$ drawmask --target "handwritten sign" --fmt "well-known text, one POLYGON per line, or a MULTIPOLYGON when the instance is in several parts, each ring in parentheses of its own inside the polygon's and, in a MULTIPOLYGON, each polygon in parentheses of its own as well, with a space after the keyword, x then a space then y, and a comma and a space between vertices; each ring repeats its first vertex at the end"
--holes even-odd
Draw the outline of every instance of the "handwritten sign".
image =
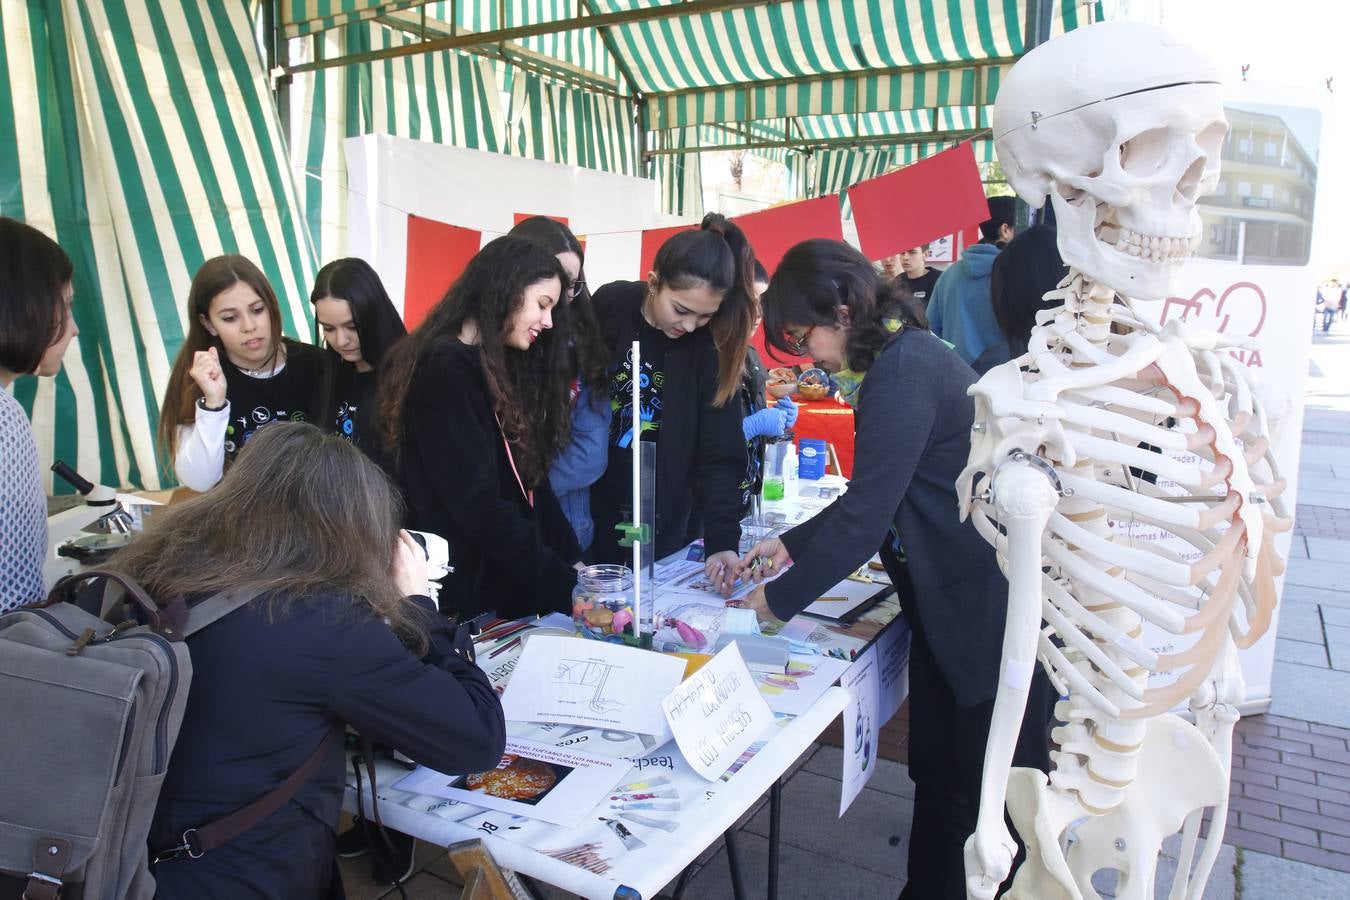
POLYGON ((692 676, 683 682, 662 699, 662 710, 684 758, 696 772, 709 781, 716 781, 774 720, 773 714, 760 693, 735 644, 730 644, 692 676))

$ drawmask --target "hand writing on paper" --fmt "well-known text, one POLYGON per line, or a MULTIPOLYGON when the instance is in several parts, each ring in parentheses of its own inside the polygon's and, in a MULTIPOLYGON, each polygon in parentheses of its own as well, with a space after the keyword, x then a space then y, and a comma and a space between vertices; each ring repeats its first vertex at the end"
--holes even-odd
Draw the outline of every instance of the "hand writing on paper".
POLYGON ((730 596, 736 580, 736 572, 739 561, 735 552, 727 550, 716 553, 708 557, 705 561, 705 574, 709 582, 719 589, 724 597, 730 596))

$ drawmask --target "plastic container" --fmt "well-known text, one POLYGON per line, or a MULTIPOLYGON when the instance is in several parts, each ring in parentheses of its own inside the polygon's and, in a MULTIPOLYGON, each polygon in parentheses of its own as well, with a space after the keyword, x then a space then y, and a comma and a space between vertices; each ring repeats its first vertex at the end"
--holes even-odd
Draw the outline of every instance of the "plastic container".
POLYGON ((578 634, 584 637, 615 642, 632 642, 636 637, 636 624, 634 608, 633 572, 625 565, 601 564, 588 566, 579 571, 577 584, 572 593, 574 625, 578 634))
POLYGON ((826 444, 825 440, 803 438, 798 442, 799 454, 798 472, 801 479, 806 480, 814 480, 823 477, 826 473, 826 461, 827 455, 826 444))
POLYGON ((793 444, 790 434, 785 436, 766 441, 764 449, 764 456, 762 470, 762 496, 765 501, 782 501, 785 497, 785 488, 787 449, 793 444))

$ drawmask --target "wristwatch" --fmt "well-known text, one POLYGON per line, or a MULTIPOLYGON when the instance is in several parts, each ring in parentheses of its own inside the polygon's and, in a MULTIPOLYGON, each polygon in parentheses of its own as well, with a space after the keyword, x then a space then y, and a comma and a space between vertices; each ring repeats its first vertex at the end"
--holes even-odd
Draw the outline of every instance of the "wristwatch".
POLYGON ((199 409, 210 412, 217 412, 225 409, 228 404, 228 399, 219 406, 214 407, 207 405, 206 398, 203 396, 197 399, 196 403, 199 409))

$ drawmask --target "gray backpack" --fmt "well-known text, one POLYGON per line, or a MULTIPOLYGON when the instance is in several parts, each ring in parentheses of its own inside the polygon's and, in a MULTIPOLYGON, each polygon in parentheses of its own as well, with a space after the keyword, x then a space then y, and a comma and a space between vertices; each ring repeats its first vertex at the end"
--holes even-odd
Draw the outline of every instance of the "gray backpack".
MULTIPOLYGON (((254 592, 219 593, 189 607, 180 599, 161 609, 135 583, 112 571, 89 571, 61 580, 45 603, 21 608, 0 616, 0 727, 7 764, 0 767, 0 899, 49 900, 140 900, 156 893, 146 840, 189 693, 193 670, 185 638, 248 603, 254 592), (147 625, 130 620, 114 625, 63 598, 72 597, 76 584, 103 578, 112 605, 135 604, 147 625)), ((336 727, 297 772, 266 796, 222 820, 185 832, 181 847, 168 848, 158 856, 199 855, 232 838, 279 808, 307 781, 343 733, 336 727)))

